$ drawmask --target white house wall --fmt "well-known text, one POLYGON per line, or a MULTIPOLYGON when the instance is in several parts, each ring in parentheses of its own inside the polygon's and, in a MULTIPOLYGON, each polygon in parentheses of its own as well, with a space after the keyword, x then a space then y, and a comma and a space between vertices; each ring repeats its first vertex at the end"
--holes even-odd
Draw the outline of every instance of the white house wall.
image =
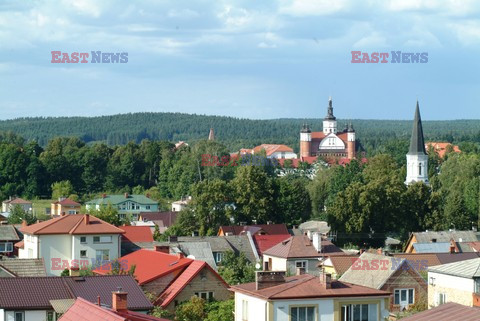
POLYGON ((319 146, 319 149, 345 149, 345 144, 339 137, 334 134, 330 134, 322 140, 319 146), (330 139, 333 138, 333 144, 330 143, 330 139))
POLYGON ((263 255, 263 262, 268 262, 270 258, 271 260, 272 258, 272 264, 273 265, 269 266, 269 270, 274 271, 286 271, 287 265, 287 259, 282 258, 278 258, 266 255, 263 255))
POLYGON ((315 306, 320 316, 320 321, 334 321, 334 301, 331 299, 325 299, 321 300, 288 300, 276 301, 273 303, 274 315, 274 321, 290 321, 289 316, 289 306, 299 305, 306 306, 304 305, 315 306))
MULTIPOLYGON (((25 321, 46 321, 46 311, 44 310, 18 310, 20 313, 20 311, 24 312, 25 317, 25 321)), ((0 310, 1 314, 0 319, 0 321, 15 321, 14 316, 14 311, 10 311, 4 312, 4 310, 0 310)))
POLYGON ((71 235, 65 234, 59 235, 42 235, 39 237, 40 241, 40 252, 38 258, 42 258, 44 259, 47 275, 54 275, 58 276, 62 273, 62 269, 56 270, 52 270, 52 259, 58 259, 71 261, 72 259, 71 253, 72 245, 72 239, 71 235))
POLYGON ((80 251, 85 250, 87 251, 87 260, 92 264, 92 259, 96 259, 96 250, 109 250, 110 260, 116 260, 119 256, 120 246, 119 240, 120 236, 117 234, 113 234, 109 235, 105 234, 93 235, 76 235, 72 236, 72 259, 85 260, 85 258, 80 258, 80 251), (93 236, 111 236, 113 242, 109 243, 93 243, 93 236), (80 236, 85 236, 87 242, 84 244, 80 243, 80 236))
POLYGON ((267 305, 267 301, 246 295, 236 292, 235 295, 235 321, 243 321, 242 316, 242 301, 247 299, 248 303, 248 316, 247 321, 266 321, 267 305))
POLYGON ((285 152, 283 158, 282 156, 282 152, 276 152, 272 154, 267 158, 286 159, 293 159, 297 158, 297 155, 295 153, 291 152, 285 152))

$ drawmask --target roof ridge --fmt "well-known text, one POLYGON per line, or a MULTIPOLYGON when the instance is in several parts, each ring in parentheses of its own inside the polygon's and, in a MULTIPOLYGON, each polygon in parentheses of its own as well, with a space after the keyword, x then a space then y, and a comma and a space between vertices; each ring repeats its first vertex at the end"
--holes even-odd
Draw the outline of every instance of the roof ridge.
POLYGON ((78 226, 81 224, 82 220, 86 219, 84 218, 86 214, 81 214, 82 216, 79 220, 70 230, 68 234, 73 234, 78 226))
MULTIPOLYGON (((34 231, 32 234, 34 234, 52 225, 57 223, 59 221, 66 218, 67 216, 68 215, 64 215, 57 218, 55 218, 45 221, 47 224, 44 226, 34 231)), ((37 224, 39 224, 38 222, 37 224)))
MULTIPOLYGON (((285 284, 290 285, 285 288, 268 296, 269 297, 276 295, 277 295, 292 288, 302 284, 306 282, 316 278, 316 277, 312 275, 308 275, 307 277, 304 277, 299 280, 299 279, 294 280, 300 282, 291 284, 283 283, 276 286, 286 285, 285 284)), ((307 275, 306 273, 305 275, 307 275)))

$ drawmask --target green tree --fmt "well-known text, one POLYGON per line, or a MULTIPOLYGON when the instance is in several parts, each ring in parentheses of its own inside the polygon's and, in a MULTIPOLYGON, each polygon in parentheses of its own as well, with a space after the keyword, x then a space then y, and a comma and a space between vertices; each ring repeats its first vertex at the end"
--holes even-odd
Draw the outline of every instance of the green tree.
POLYGON ((311 214, 311 202, 309 194, 306 188, 306 180, 302 178, 294 179, 293 180, 286 178, 281 178, 276 180, 277 186, 277 196, 276 198, 277 214, 281 217, 280 221, 285 223, 288 225, 297 225, 307 220, 311 214))
POLYGON ((235 303, 233 299, 223 301, 217 301, 211 302, 206 305, 207 316, 205 321, 234 321, 234 317, 235 303))
POLYGON ((246 259, 245 254, 241 251, 238 255, 232 251, 228 251, 230 252, 225 253, 218 270, 223 279, 230 285, 234 285, 246 283, 255 281, 255 267, 246 259))
POLYGON ((28 225, 33 224, 36 222, 36 218, 29 212, 24 211, 22 207, 16 203, 11 210, 7 220, 8 224, 19 224, 23 222, 25 220, 28 225))
POLYGON ((192 296, 190 300, 183 303, 176 309, 176 313, 175 320, 178 321, 197 321, 204 320, 206 316, 205 305, 205 300, 202 299, 196 296, 192 296))
POLYGON ((119 226, 126 222, 120 218, 118 214, 118 209, 109 203, 109 204, 105 206, 100 206, 99 210, 95 209, 91 209, 88 213, 104 221, 113 225, 118 226, 119 226))
POLYGON ((51 185, 52 193, 52 199, 56 200, 62 197, 67 197, 73 193, 74 191, 73 186, 70 181, 66 180, 64 181, 56 182, 51 185))

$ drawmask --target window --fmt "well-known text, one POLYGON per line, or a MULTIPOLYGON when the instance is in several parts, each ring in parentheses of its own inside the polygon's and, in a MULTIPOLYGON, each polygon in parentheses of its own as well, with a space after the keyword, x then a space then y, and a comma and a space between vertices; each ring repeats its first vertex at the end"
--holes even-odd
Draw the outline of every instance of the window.
POLYGON ((414 289, 395 289, 394 292, 394 303, 395 305, 399 305, 406 306, 414 303, 414 289))
POLYGON ((242 300, 242 321, 248 321, 248 301, 246 300, 242 300))
POLYGON ((422 175, 422 165, 423 164, 419 163, 419 168, 418 166, 419 171, 419 175, 422 175))
POLYGON ((120 220, 125 220, 126 218, 126 214, 124 213, 119 213, 118 215, 120 220))
POLYGON ((112 236, 94 236, 93 238, 93 242, 96 243, 111 243, 112 241, 112 236))
POLYGON ((81 236, 80 239, 80 243, 87 243, 86 237, 85 236, 81 236))
POLYGON ((195 292, 195 294, 196 296, 201 298, 205 300, 205 301, 209 301, 209 300, 213 299, 214 295, 214 293, 212 292, 195 292))
POLYGON ((477 278, 473 281, 475 282, 474 287, 474 292, 478 294, 480 294, 480 278, 477 278))
POLYGON ((96 260, 99 261, 108 261, 109 259, 109 250, 96 250, 96 260))
POLYGON ((0 243, 0 252, 13 252, 13 243, 9 242, 5 242, 7 243, 0 243))
POLYGON ((341 314, 341 321, 378 321, 378 313, 377 304, 349 304, 347 305, 342 305, 341 314))
POLYGON ((24 312, 14 312, 14 320, 17 321, 22 321, 26 320, 24 318, 24 312))
POLYGON ((290 317, 291 321, 316 321, 315 308, 314 306, 311 306, 307 307, 291 307, 290 310, 290 317))
POLYGON ((55 312, 53 311, 47 311, 46 314, 47 315, 47 319, 45 320, 50 321, 55 321, 56 319, 55 312))
POLYGON ((68 213, 69 215, 76 214, 78 213, 74 210, 69 210, 68 213))
POLYGON ((150 209, 150 205, 146 205, 146 209, 149 210, 150 209))
POLYGON ((86 258, 87 256, 87 251, 85 250, 81 250, 80 253, 80 257, 82 258, 86 258))
POLYGON ((438 293, 437 296, 437 305, 441 305, 447 302, 447 297, 446 293, 438 293))
POLYGON ((298 268, 303 268, 305 272, 308 272, 307 265, 307 261, 305 260, 301 260, 303 261, 295 261, 295 267, 298 268))
POLYGON ((215 263, 220 263, 224 257, 225 254, 222 252, 216 252, 215 255, 215 263))

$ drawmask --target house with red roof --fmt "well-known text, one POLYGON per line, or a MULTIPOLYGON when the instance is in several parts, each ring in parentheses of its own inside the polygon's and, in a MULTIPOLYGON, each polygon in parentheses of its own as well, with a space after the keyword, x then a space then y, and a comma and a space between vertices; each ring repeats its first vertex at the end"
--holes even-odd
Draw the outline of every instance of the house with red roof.
POLYGON ((13 208, 13 207, 17 205, 21 207, 23 211, 30 212, 32 211, 32 202, 25 200, 21 198, 14 198, 10 197, 9 199, 3 201, 2 204, 2 212, 7 213, 9 213, 13 208))
POLYGON ((235 293, 235 321, 291 321, 295 320, 310 321, 328 320, 333 321, 355 320, 368 321, 380 321, 389 316, 388 305, 389 292, 357 285, 332 279, 330 274, 323 274, 316 276, 305 274, 300 274, 286 278, 285 272, 256 271, 256 282, 232 286, 231 290, 235 293))
POLYGON ((260 256, 264 254, 262 253, 267 250, 285 240, 291 237, 291 235, 289 234, 271 235, 265 235, 257 234, 253 236, 254 243, 257 251, 257 252, 260 256))
MULTIPOLYGON (((169 251, 168 247, 158 246, 155 251, 143 249, 134 252, 122 257, 118 260, 121 264, 121 269, 128 272, 132 266, 135 266, 134 276, 138 283, 144 291, 150 293, 156 297, 155 304, 160 306, 165 309, 173 311, 178 304, 184 301, 188 301, 192 296, 196 295, 205 299, 225 300, 231 297, 228 289, 228 285, 214 269, 205 262, 184 257, 182 254, 172 255, 164 252, 169 251)), ((112 264, 107 264, 94 270, 94 274, 104 275, 109 273, 112 268, 112 264)))
POLYGON ((149 226, 120 226, 119 228, 125 232, 122 236, 122 242, 133 242, 131 243, 140 242, 152 242, 154 241, 152 232, 149 226))
POLYGON ((60 317, 59 321, 87 321, 98 320, 121 321, 168 321, 170 320, 155 317, 146 314, 128 310, 128 292, 116 291, 112 293, 112 307, 110 308, 104 306, 100 303, 95 304, 83 299, 80 297, 76 299, 74 304, 60 317))
POLYGON ((314 275, 319 275, 318 263, 330 256, 341 255, 346 255, 343 251, 328 240, 322 238, 321 234, 317 232, 312 234, 312 240, 306 235, 293 236, 283 241, 263 252, 263 262, 264 270, 269 271, 285 271, 290 274, 295 274, 298 268, 304 272, 314 275))
POLYGON ((81 204, 72 200, 68 198, 60 198, 59 200, 51 203, 51 215, 54 216, 59 216, 63 214, 79 214, 81 211, 81 204))
POLYGON ((123 230, 89 214, 76 214, 72 215, 65 215, 42 222, 28 226, 24 226, 20 230, 24 235, 23 245, 19 245, 19 258, 44 258, 47 275, 60 275, 62 271, 66 269, 71 270, 98 264, 100 262, 117 259, 120 255, 120 241, 121 235, 125 233, 123 230))

